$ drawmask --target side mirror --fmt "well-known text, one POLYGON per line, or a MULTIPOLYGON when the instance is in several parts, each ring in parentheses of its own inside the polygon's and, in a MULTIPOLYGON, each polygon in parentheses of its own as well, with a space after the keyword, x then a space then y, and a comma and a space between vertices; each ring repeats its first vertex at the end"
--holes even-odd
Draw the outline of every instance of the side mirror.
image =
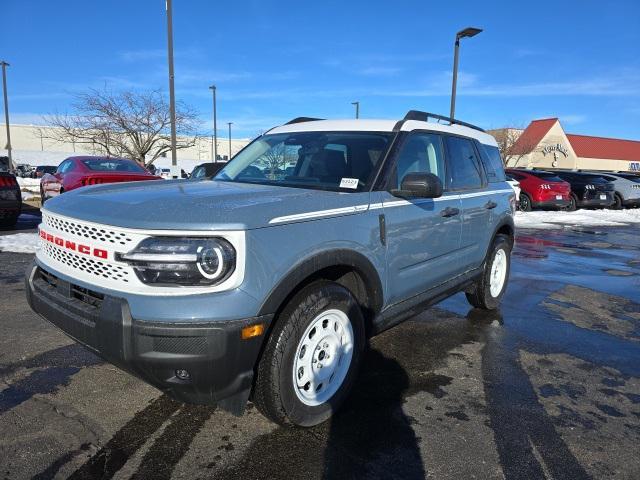
POLYGON ((408 173, 402 180, 401 185, 401 189, 392 191, 393 195, 401 197, 437 198, 442 196, 443 190, 443 186, 441 180, 435 175, 431 173, 408 173))

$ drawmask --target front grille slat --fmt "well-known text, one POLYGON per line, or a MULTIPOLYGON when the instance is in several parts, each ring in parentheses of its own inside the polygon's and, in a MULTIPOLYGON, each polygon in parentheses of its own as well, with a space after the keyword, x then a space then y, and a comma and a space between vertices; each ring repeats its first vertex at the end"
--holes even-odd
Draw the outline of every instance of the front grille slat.
POLYGON ((42 218, 43 222, 46 226, 71 235, 84 238, 122 246, 130 245, 134 240, 132 236, 122 231, 118 231, 105 227, 101 227, 92 225, 88 225, 43 213, 42 218))
POLYGON ((64 250, 51 243, 43 242, 42 247, 47 256, 73 269, 91 274, 97 277, 119 282, 129 283, 130 279, 130 271, 124 266, 111 264, 95 259, 78 255, 64 250))
MULTIPOLYGON (((87 288, 85 288, 75 284, 70 284, 70 290, 71 298, 80 301, 93 309, 99 309, 104 299, 104 295, 100 293, 87 288)), ((39 277, 50 287, 57 290, 57 287, 60 282, 57 276, 39 267, 38 272, 39 277)))

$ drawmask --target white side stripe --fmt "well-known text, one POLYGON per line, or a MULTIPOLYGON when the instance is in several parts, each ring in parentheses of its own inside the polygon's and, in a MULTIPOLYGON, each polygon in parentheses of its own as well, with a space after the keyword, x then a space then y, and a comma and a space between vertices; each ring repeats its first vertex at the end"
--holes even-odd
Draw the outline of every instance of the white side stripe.
MULTIPOLYGON (((278 217, 271 219, 268 224, 274 224, 302 220, 306 220, 331 216, 336 216, 361 212, 369 210, 375 210, 385 208, 389 208, 410 205, 414 203, 403 199, 387 202, 366 204, 332 209, 315 211, 278 217)), ((513 189, 496 190, 456 195, 454 194, 432 199, 434 202, 476 197, 499 193, 513 193, 513 189)))

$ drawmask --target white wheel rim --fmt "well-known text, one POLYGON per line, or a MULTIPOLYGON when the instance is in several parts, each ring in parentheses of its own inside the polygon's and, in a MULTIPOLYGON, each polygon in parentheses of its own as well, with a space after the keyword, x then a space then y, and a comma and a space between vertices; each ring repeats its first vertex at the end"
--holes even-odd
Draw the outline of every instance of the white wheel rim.
POLYGON ((496 250, 493 260, 490 275, 490 293, 495 299, 501 292, 506 279, 507 267, 507 257, 506 252, 502 249, 496 250))
POLYGON ((293 384, 295 392, 299 400, 306 405, 315 406, 325 403, 335 394, 342 384, 348 372, 352 358, 354 343, 353 329, 347 315, 339 309, 329 309, 316 316, 304 333, 296 349, 293 365, 293 384))

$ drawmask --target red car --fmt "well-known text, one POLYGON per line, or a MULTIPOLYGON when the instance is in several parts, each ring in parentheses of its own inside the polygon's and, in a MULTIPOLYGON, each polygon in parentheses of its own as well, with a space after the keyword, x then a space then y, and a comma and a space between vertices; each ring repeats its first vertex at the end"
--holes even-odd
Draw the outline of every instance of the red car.
POLYGON ((571 189, 570 184, 563 180, 554 173, 540 170, 505 169, 506 173, 520 182, 521 191, 519 204, 522 211, 530 211, 534 208, 539 208, 560 209, 567 208, 571 203, 570 199, 571 189))
POLYGON ((133 160, 108 157, 84 156, 66 158, 57 168, 56 172, 52 174, 46 174, 41 178, 40 187, 42 203, 49 199, 67 191, 89 185, 149 180, 159 180, 163 178, 152 174, 133 160))

